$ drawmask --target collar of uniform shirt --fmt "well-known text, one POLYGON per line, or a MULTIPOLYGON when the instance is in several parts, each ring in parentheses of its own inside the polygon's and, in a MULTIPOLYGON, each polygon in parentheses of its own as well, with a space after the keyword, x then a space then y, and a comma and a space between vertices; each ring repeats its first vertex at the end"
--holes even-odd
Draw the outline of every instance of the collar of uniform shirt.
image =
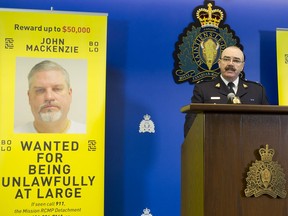
MULTIPOLYGON (((234 84, 234 88, 233 89, 235 93, 237 93, 239 81, 239 77, 237 77, 237 79, 233 82, 234 84)), ((220 76, 223 81, 227 87, 227 84, 228 86, 229 81, 225 80, 222 75, 222 73, 220 76)))

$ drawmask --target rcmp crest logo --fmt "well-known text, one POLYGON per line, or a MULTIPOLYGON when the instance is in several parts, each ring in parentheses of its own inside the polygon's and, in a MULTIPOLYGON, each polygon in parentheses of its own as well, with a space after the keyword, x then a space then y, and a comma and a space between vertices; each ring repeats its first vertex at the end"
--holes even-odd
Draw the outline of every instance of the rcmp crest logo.
MULTIPOLYGON (((224 23, 226 16, 225 10, 215 5, 214 1, 205 1, 203 5, 196 7, 193 11, 193 17, 196 23, 190 23, 188 27, 184 29, 184 33, 180 34, 179 39, 175 46, 175 50, 173 54, 174 60, 173 78, 176 83, 179 84, 184 82, 195 83, 199 81, 210 80, 218 76, 220 72, 218 65, 218 61, 222 52, 226 47, 234 45, 243 50, 243 46, 240 43, 240 41, 233 30, 231 30, 230 26, 224 23)), ((245 76, 243 72, 242 77, 245 76)))
POLYGON ((139 133, 144 133, 148 132, 151 133, 155 133, 155 126, 152 120, 151 121, 151 116, 147 114, 143 116, 144 119, 140 122, 139 129, 139 133))
POLYGON ((152 214, 150 214, 150 209, 146 208, 143 210, 143 214, 140 215, 143 216, 152 216, 152 214))
POLYGON ((249 169, 246 180, 247 182, 247 186, 244 192, 247 198, 253 196, 258 197, 264 194, 271 195, 274 199, 278 196, 283 199, 286 198, 287 193, 285 189, 286 180, 284 175, 283 169, 277 161, 272 161, 275 152, 274 149, 269 149, 269 145, 267 143, 266 148, 260 148, 259 153, 261 156, 261 161, 256 160, 249 169))

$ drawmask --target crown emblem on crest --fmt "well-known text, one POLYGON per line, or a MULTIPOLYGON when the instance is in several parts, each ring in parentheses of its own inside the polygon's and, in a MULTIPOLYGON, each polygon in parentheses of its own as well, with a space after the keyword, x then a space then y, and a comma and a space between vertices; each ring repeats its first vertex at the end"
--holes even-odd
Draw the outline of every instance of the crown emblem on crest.
POLYGON ((259 153, 261 157, 261 160, 265 162, 273 161, 272 160, 272 159, 274 155, 275 151, 272 149, 268 149, 268 145, 267 144, 265 150, 264 148, 260 148, 259 153))
POLYGON ((147 114, 145 115, 144 116, 144 120, 146 120, 146 121, 150 120, 151 116, 147 114))
POLYGON ((208 6, 208 9, 204 8, 201 8, 197 10, 196 14, 197 20, 198 18, 200 22, 202 27, 213 27, 218 28, 219 25, 222 20, 223 20, 224 16, 223 12, 219 9, 212 9, 212 4, 210 3, 206 6, 208 6))
POLYGON ((150 209, 146 208, 143 210, 143 214, 140 216, 152 216, 152 214, 150 214, 150 209))

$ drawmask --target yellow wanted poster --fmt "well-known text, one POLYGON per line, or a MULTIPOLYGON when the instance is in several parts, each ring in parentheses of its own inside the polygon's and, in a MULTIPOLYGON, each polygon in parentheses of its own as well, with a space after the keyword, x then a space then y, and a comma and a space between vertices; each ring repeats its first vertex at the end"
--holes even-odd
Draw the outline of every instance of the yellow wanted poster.
POLYGON ((56 11, 45 11, 0 9, 0 128, 0 215, 7 216, 17 215, 40 216, 104 216, 104 199, 105 103, 106 72, 107 14, 99 13, 75 13, 56 11))

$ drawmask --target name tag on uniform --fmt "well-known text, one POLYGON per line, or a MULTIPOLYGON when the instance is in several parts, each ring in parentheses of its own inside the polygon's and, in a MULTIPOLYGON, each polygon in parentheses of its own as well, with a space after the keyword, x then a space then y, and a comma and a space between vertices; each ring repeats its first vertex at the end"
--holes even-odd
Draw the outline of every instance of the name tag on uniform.
POLYGON ((212 97, 209 99, 214 100, 220 100, 220 97, 212 97))

